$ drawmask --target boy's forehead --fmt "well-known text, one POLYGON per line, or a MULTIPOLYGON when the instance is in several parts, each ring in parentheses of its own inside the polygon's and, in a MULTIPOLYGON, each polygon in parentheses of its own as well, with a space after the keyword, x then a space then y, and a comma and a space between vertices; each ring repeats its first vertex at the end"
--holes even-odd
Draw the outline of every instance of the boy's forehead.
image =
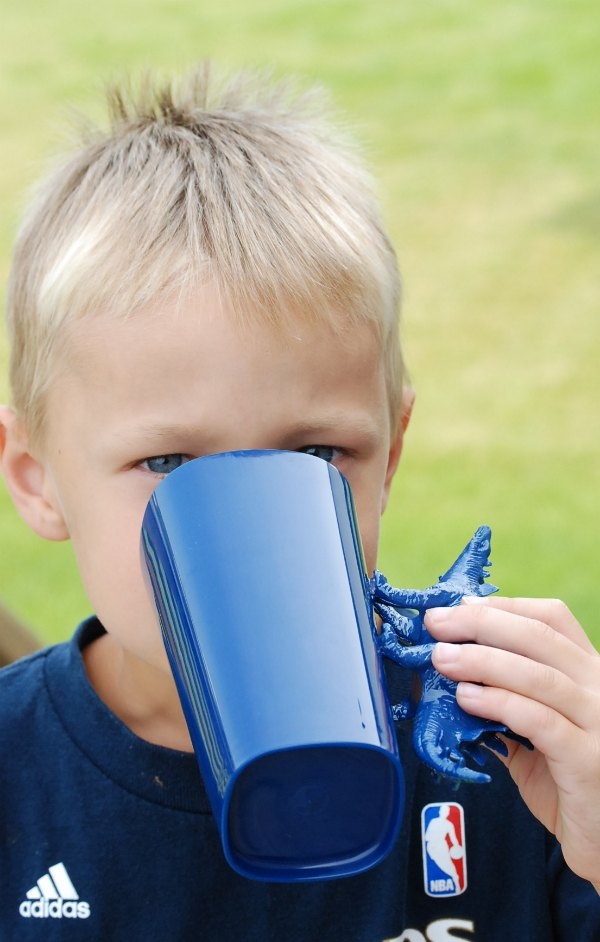
POLYGON ((83 394, 89 398, 88 409, 107 416, 123 416, 124 428, 128 420, 164 428, 192 426, 202 417, 213 420, 216 413, 251 417, 255 402, 274 416, 294 412, 293 424, 298 428, 332 427, 343 418, 349 404, 359 424, 370 425, 369 411, 380 416, 386 396, 382 358, 376 333, 364 324, 336 330, 328 323, 317 323, 300 315, 277 324, 234 316, 209 286, 182 299, 121 318, 105 314, 79 322, 68 338, 62 369, 51 393, 56 408, 62 408, 69 397, 75 400, 83 394), (305 408, 298 411, 294 406, 296 395, 305 408), (362 391, 355 396, 354 385, 362 391))
POLYGON ((194 349, 200 354, 214 345, 216 336, 225 353, 229 342, 229 355, 243 360, 248 356, 262 353, 269 359, 277 349, 300 356, 305 348, 315 346, 324 349, 333 360, 358 350, 372 351, 374 346, 383 354, 379 326, 337 310, 310 310, 305 307, 283 302, 277 309, 269 308, 234 307, 214 283, 210 282, 175 297, 169 296, 127 313, 105 311, 72 321, 65 326, 65 342, 69 347, 70 358, 63 358, 64 367, 88 365, 92 359, 105 357, 107 350, 141 342, 152 344, 153 338, 166 356, 178 343, 179 337, 196 327, 194 349))

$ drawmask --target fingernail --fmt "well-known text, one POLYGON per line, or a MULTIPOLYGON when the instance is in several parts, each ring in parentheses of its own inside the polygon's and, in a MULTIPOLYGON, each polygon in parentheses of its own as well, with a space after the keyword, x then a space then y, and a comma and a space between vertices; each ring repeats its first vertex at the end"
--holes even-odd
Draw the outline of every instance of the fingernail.
POLYGON ((435 658, 436 664, 447 666, 456 662, 457 660, 457 646, 451 643, 443 642, 437 642, 435 649, 435 658))
POLYGON ((448 607, 431 607, 425 613, 425 619, 432 624, 438 624, 448 619, 448 607))
POLYGON ((461 599, 461 604, 472 605, 482 605, 486 604, 486 597, 474 596, 466 595, 461 599))
POLYGON ((457 687, 457 694, 460 695, 461 701, 468 701, 473 703, 481 699, 483 689, 481 685, 468 682, 460 682, 457 687))

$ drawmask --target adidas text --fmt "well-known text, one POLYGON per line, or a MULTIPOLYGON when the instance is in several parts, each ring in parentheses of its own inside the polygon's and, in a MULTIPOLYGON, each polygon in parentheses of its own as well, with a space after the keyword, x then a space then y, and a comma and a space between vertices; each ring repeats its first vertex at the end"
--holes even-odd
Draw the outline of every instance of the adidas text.
POLYGON ((90 906, 88 902, 81 901, 64 864, 60 862, 49 867, 48 872, 42 875, 26 894, 26 899, 19 905, 19 913, 24 918, 47 919, 87 919, 90 915, 90 906))
POLYGON ((87 919, 90 915, 90 908, 89 903, 82 901, 63 900, 59 899, 53 900, 42 899, 38 900, 26 900, 21 903, 19 908, 19 912, 22 917, 29 918, 74 918, 87 919))

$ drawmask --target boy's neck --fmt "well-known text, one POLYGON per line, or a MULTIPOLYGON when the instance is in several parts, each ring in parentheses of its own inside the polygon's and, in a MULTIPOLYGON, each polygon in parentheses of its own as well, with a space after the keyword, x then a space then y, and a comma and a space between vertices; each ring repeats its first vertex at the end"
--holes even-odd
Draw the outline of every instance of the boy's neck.
POLYGON ((83 659, 88 679, 101 700, 131 731, 145 741, 179 751, 192 752, 193 748, 173 678, 134 657, 122 648, 109 634, 104 634, 83 649, 83 659))

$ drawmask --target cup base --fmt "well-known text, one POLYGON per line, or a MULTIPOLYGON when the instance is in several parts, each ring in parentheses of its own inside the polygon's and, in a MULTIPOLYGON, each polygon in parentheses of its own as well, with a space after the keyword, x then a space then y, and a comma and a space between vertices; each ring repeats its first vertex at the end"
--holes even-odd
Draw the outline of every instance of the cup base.
POLYGON ((236 778, 228 807, 226 853, 232 866, 245 876, 266 881, 315 880, 353 875, 371 867, 387 854, 396 835, 402 804, 398 767, 388 754, 369 747, 342 745, 325 745, 282 750, 262 756, 245 767, 236 778))

